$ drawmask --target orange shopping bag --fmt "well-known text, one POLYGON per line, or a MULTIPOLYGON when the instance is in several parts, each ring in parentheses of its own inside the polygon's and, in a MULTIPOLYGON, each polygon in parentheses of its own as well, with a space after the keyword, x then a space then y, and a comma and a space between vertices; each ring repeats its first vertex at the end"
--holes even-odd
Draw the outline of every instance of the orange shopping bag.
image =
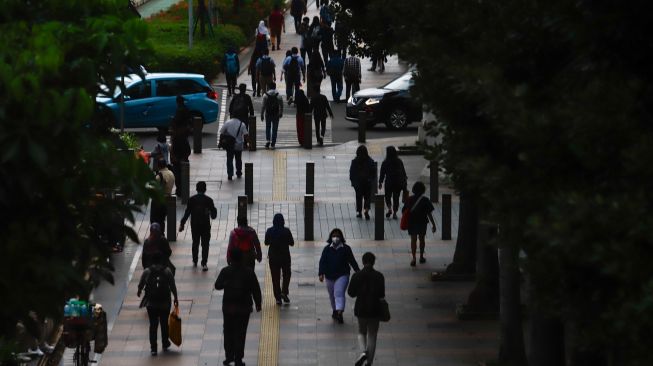
POLYGON ((179 310, 178 306, 175 306, 168 319, 169 331, 169 338, 171 342, 178 346, 180 346, 182 342, 182 335, 181 326, 182 322, 179 316, 179 310))

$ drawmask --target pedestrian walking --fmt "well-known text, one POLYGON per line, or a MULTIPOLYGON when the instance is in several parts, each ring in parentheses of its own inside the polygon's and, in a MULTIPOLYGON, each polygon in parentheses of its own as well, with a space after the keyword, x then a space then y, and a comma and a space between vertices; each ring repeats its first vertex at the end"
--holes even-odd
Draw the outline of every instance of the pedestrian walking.
POLYGON ((250 59, 248 70, 248 75, 251 75, 252 95, 254 97, 260 97, 261 87, 260 89, 260 84, 258 81, 258 75, 256 65, 257 62, 263 54, 262 51, 257 48, 255 48, 250 59))
POLYGON ((262 52, 267 49, 269 49, 268 44, 270 37, 270 33, 268 28, 267 28, 265 20, 261 20, 255 32, 256 39, 255 44, 255 48, 262 52))
POLYGON ((290 8, 290 13, 294 20, 295 31, 299 34, 299 27, 301 23, 302 16, 307 13, 307 7, 306 0, 292 0, 290 8))
POLYGON ((280 212, 274 215, 272 227, 267 229, 264 242, 266 246, 269 246, 268 255, 271 276, 273 287, 273 292, 277 305, 281 305, 282 300, 286 303, 291 302, 288 296, 289 292, 289 285, 291 274, 291 259, 289 247, 294 245, 294 240, 290 229, 284 226, 285 222, 283 215, 280 212), (281 275, 283 275, 283 280, 280 285, 281 275))
POLYGON ((426 188, 423 182, 418 181, 413 185, 412 190, 413 195, 409 197, 402 210, 402 215, 410 211, 408 222, 408 232, 411 238, 411 246, 412 260, 410 264, 413 268, 416 264, 416 247, 418 237, 420 244, 420 263, 425 263, 424 253, 425 249, 425 239, 427 223, 430 222, 432 226, 432 232, 436 233, 436 227, 434 219, 432 215, 434 208, 431 202, 425 195, 426 188))
POLYGON ((237 220, 238 227, 234 229, 230 232, 226 261, 230 264, 237 259, 231 257, 231 250, 235 248, 239 250, 242 254, 242 258, 244 265, 252 269, 255 267, 255 261, 261 262, 262 256, 260 242, 255 230, 248 225, 246 217, 238 217, 237 220))
POLYGON ((149 335, 151 351, 151 356, 156 356, 158 351, 157 338, 157 332, 159 325, 161 329, 162 349, 166 352, 170 345, 168 330, 168 318, 171 308, 171 292, 174 298, 174 305, 178 307, 178 297, 177 290, 173 274, 168 268, 163 265, 161 253, 154 253, 152 260, 153 264, 144 270, 139 283, 137 294, 139 299, 144 289, 145 294, 140 307, 146 307, 149 320, 149 335))
POLYGON ((325 134, 327 113, 327 111, 329 115, 333 120, 333 114, 326 96, 322 94, 319 94, 311 98, 310 106, 313 113, 314 122, 315 126, 315 132, 317 140, 319 146, 323 146, 323 142, 325 134))
POLYGON ((291 50, 291 56, 284 60, 283 68, 285 73, 287 86, 286 93, 287 99, 289 106, 292 102, 293 98, 300 89, 302 80, 306 82, 306 76, 304 60, 299 54, 297 47, 293 47, 291 50))
POLYGON ((169 170, 168 166, 162 158, 154 163, 157 165, 157 170, 155 174, 155 180, 161 185, 164 198, 163 202, 156 199, 151 200, 150 217, 150 223, 158 223, 161 228, 161 232, 164 233, 166 224, 167 210, 165 199, 171 195, 175 184, 175 175, 169 170))
POLYGON ((327 63, 326 68, 327 73, 330 78, 332 90, 332 96, 335 103, 340 103, 340 98, 342 94, 343 84, 343 78, 344 60, 342 57, 340 52, 334 50, 331 53, 331 57, 327 63))
POLYGON ((254 110, 252 100, 250 96, 246 92, 246 86, 243 82, 239 86, 239 94, 232 97, 229 107, 229 112, 230 118, 236 118, 243 122, 248 129, 249 117, 254 115, 254 110))
POLYGON ((375 163, 369 155, 365 145, 360 145, 357 149, 356 156, 352 161, 350 167, 350 179, 352 187, 355 189, 356 199, 356 217, 361 218, 361 207, 364 211, 364 215, 366 220, 370 219, 369 213, 372 187, 375 183, 375 163))
POLYGON ((153 166, 154 170, 158 170, 156 165, 159 160, 164 160, 166 165, 170 165, 170 155, 169 157, 170 150, 170 146, 167 142, 166 136, 165 132, 160 131, 157 137, 157 143, 154 148, 150 153, 149 157, 153 162, 153 166))
POLYGON ((158 254, 161 256, 161 263, 170 269, 174 276, 175 269, 170 260, 172 253, 170 245, 166 237, 162 234, 161 227, 158 223, 152 223, 150 226, 150 235, 144 240, 142 253, 141 257, 143 270, 149 267, 154 263, 154 256, 158 254))
POLYGON ((279 123, 279 119, 283 116, 283 99, 276 89, 276 83, 271 82, 269 86, 269 90, 264 94, 261 113, 261 120, 265 121, 266 125, 266 142, 265 147, 266 149, 270 148, 274 150, 276 142, 279 123))
POLYGON ((234 95, 237 82, 237 77, 240 70, 240 65, 238 56, 234 47, 229 47, 228 51, 224 54, 222 65, 222 70, 225 75, 227 83, 227 96, 230 97, 234 95))
POLYGON ((274 61, 269 55, 269 50, 265 49, 262 56, 256 63, 256 68, 261 89, 263 93, 267 92, 270 84, 276 81, 276 75, 275 70, 276 66, 274 61))
MULTIPOLYGON (((287 50, 283 61, 282 64, 280 75, 280 81, 283 82, 285 81, 285 86, 286 94, 288 94, 288 90, 291 86, 290 87, 289 82, 286 73, 286 61, 292 56, 292 52, 289 48, 289 50, 287 50)), ((286 95, 287 97, 287 101, 288 99, 288 95, 286 95)))
POLYGON ((332 318, 341 324, 344 322, 343 314, 346 303, 345 293, 349 282, 350 267, 354 269, 355 273, 359 271, 359 267, 356 261, 350 246, 346 244, 344 236, 340 229, 334 228, 330 233, 325 247, 322 252, 319 263, 319 281, 323 282, 326 277, 327 290, 329 295, 332 311, 332 318))
POLYGON ((322 80, 326 77, 325 67, 321 57, 318 52, 313 52, 309 57, 309 63, 307 69, 308 78, 307 87, 307 96, 311 98, 316 95, 320 94, 320 89, 322 80))
POLYGON ((321 25, 320 32, 321 47, 323 60, 325 64, 328 63, 329 58, 331 54, 334 50, 334 39, 333 41, 334 33, 333 29, 330 23, 323 22, 321 25))
POLYGON ((231 248, 229 254, 232 259, 229 265, 221 270, 214 285, 215 290, 224 290, 222 303, 224 348, 226 358, 222 365, 229 365, 232 361, 237 366, 244 366, 243 361, 246 337, 250 314, 253 310, 251 305, 255 305, 256 312, 261 312, 261 303, 262 299, 259 282, 254 271, 243 264, 241 251, 236 248, 231 248))
POLYGON ((176 195, 181 196, 182 189, 181 168, 181 163, 188 162, 191 151, 190 145, 188 141, 188 137, 190 129, 192 116, 185 104, 186 99, 180 95, 176 96, 177 105, 177 109, 171 124, 173 128, 171 141, 172 143, 170 154, 171 154, 171 161, 173 165, 173 173, 175 177, 176 195))
POLYGON ((376 50, 372 52, 371 59, 372 63, 371 68, 367 71, 376 71, 377 65, 379 68, 379 72, 384 72, 385 68, 386 57, 384 51, 380 50, 376 50))
POLYGON ((329 0, 322 0, 322 4, 319 8, 319 12, 320 20, 323 24, 332 24, 334 19, 334 15, 332 10, 329 6, 329 0))
POLYGON ((407 191, 407 177, 404 165, 402 161, 399 157, 397 151, 394 146, 388 146, 386 149, 386 157, 381 165, 379 177, 379 189, 381 189, 385 179, 385 201, 388 211, 385 218, 389 218, 392 214, 393 219, 397 219, 397 213, 399 206, 399 199, 402 192, 407 191))
POLYGON ((356 298, 354 309, 354 313, 358 320, 358 342, 361 353, 355 363, 355 366, 372 366, 375 354, 377 337, 382 310, 381 300, 385 298, 385 283, 383 274, 374 269, 375 259, 374 253, 366 252, 362 257, 363 269, 352 276, 348 291, 349 296, 356 298))
POLYGON ((273 10, 269 16, 268 21, 270 28, 271 36, 272 50, 280 50, 281 34, 286 32, 284 16, 280 9, 279 5, 275 3, 273 10))
POLYGON ((180 223, 179 232, 183 232, 185 224, 189 217, 191 218, 192 246, 192 254, 193 266, 196 267, 198 260, 198 252, 201 241, 202 253, 201 267, 203 271, 208 271, 207 262, 208 261, 211 220, 217 218, 217 210, 212 199, 206 195, 206 184, 203 180, 196 183, 197 194, 190 197, 184 214, 180 223))
POLYGON ((343 74, 345 82, 346 96, 346 100, 349 100, 350 96, 356 93, 360 89, 360 85, 362 76, 361 73, 361 63, 359 58, 352 54, 344 60, 343 74))
POLYGON ((312 46, 311 38, 309 34, 310 24, 310 20, 308 17, 304 17, 299 27, 298 33, 300 36, 300 47, 301 55, 302 59, 306 60, 307 49, 310 53, 312 46))
POLYGON ((319 52, 321 39, 321 25, 318 16, 314 16, 309 27, 307 38, 309 41, 309 47, 307 49, 309 60, 313 52, 319 52))
MULTIPOLYGON (((303 90, 299 89, 298 88, 295 99, 296 111, 296 126, 299 145, 304 145, 304 127, 305 115, 311 112, 311 107, 308 99, 305 94, 303 90)), ((311 135, 307 137, 312 138, 311 135)))
POLYGON ((232 180, 234 173, 234 159, 235 157, 236 173, 237 177, 241 179, 242 173, 242 152, 246 145, 246 140, 248 136, 248 131, 247 127, 243 122, 236 118, 232 118, 223 125, 220 130, 220 135, 227 134, 235 139, 233 146, 225 147, 227 158, 226 165, 227 163, 227 170, 228 180, 232 180))

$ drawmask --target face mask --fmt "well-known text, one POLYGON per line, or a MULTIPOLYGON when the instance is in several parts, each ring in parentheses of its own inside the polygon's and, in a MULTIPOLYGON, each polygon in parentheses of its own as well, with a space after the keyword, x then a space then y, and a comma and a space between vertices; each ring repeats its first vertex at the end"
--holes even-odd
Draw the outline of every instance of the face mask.
POLYGON ((335 236, 331 238, 332 243, 336 245, 340 243, 340 238, 336 236, 335 236))

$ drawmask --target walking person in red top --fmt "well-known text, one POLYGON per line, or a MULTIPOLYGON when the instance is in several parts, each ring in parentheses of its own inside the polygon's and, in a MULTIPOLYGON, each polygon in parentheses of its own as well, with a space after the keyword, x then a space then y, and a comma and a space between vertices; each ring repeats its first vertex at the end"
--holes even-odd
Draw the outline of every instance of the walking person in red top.
POLYGON ((286 32, 285 27, 284 15, 280 10, 280 5, 275 5, 273 10, 268 19, 268 23, 270 28, 271 35, 272 51, 276 50, 280 50, 281 34, 286 32), (274 47, 276 43, 276 48, 274 47))
POLYGON ((254 229, 248 226, 247 219, 246 217, 238 217, 237 220, 238 227, 232 230, 230 234, 228 247, 227 250, 227 263, 232 265, 231 250, 237 247, 242 253, 242 263, 248 267, 254 269, 255 261, 262 262, 262 255, 260 241, 254 229))

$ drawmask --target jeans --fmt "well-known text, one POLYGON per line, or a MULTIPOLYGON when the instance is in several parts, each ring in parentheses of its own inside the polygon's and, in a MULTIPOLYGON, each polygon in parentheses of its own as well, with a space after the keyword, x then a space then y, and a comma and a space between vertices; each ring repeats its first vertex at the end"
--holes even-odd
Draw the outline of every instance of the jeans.
POLYGON ((315 132, 318 143, 319 142, 323 141, 324 135, 325 135, 326 121, 326 116, 315 117, 314 115, 315 132))
POLYGON ((277 134, 279 122, 279 117, 274 117, 266 116, 266 140, 271 143, 272 146, 275 146, 277 137, 277 134))
POLYGON ((346 100, 349 100, 350 96, 351 95, 355 94, 359 89, 360 91, 360 83, 356 81, 345 80, 346 90, 346 100))
POLYGON ((349 275, 344 275, 334 280, 326 279, 327 289, 329 294, 331 306, 333 311, 344 311, 346 303, 346 299, 345 295, 346 291, 349 281, 349 275))
POLYGON ((283 294, 288 295, 289 291, 289 285, 291 274, 291 262, 289 261, 286 263, 278 263, 270 261, 269 265, 272 279, 273 289, 274 296, 276 300, 280 300, 280 295, 283 294), (280 284, 281 276, 283 274, 283 280, 282 284, 280 284))
POLYGON ((238 364, 244 356, 245 343, 250 313, 246 312, 225 312, 223 309, 223 332, 225 355, 227 360, 234 361, 238 364))
POLYGON ((209 250, 210 230, 210 226, 206 227, 201 226, 199 227, 191 227, 192 235, 192 259, 194 263, 198 263, 198 255, 200 243, 201 241, 202 252, 202 256, 201 265, 203 266, 207 264, 209 250))
POLYGON ((149 319, 150 326, 149 327, 149 336, 151 348, 152 351, 157 351, 157 329, 160 323, 161 330, 162 346, 167 347, 170 345, 168 327, 168 318, 170 311, 170 305, 168 305, 167 309, 153 306, 147 306, 147 311, 149 319))
POLYGON ((334 77, 335 76, 330 76, 332 91, 332 96, 334 101, 339 101, 342 94, 343 84, 343 79, 342 75, 334 77))
POLYGON ((358 317, 358 339, 359 347, 361 352, 365 352, 367 356, 367 365, 372 365, 375 353, 377 337, 379 326, 379 319, 370 318, 366 318, 358 317))
POLYGON ((300 88, 300 82, 299 80, 297 81, 287 81, 286 84, 286 94, 287 98, 294 97, 296 93, 300 88))
POLYGON ((235 93, 236 86, 237 80, 237 74, 229 75, 231 74, 226 74, 227 87, 229 96, 230 95, 234 95, 235 93))
POLYGON ((356 211, 361 213, 361 206, 366 210, 370 210, 370 204, 371 188, 369 185, 367 186, 354 187, 356 196, 356 211))
POLYGON ((230 149, 232 150, 226 150, 227 154, 227 171, 228 177, 232 177, 234 174, 234 170, 233 161, 235 156, 236 164, 236 174, 241 177, 242 173, 242 151, 230 149))
POLYGON ((399 206, 399 199, 403 189, 399 188, 389 187, 386 185, 385 190, 385 202, 388 209, 392 208, 393 212, 397 213, 399 206))

